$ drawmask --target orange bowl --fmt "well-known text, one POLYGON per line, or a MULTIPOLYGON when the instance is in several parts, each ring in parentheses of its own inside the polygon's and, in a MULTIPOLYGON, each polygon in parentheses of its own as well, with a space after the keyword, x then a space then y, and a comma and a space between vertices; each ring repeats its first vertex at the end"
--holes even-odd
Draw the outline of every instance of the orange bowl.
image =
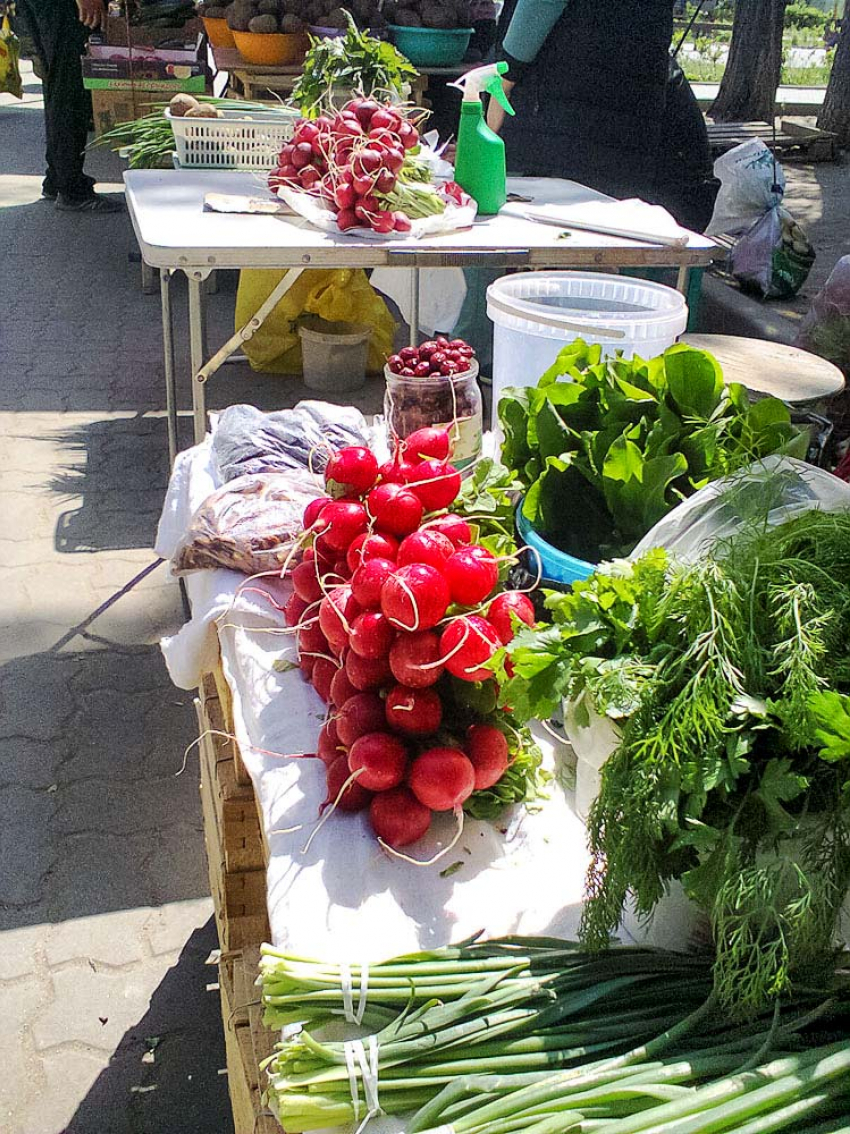
POLYGON ((204 26, 209 40, 212 46, 225 48, 235 46, 235 41, 232 32, 227 23, 226 19, 203 17, 204 26))
POLYGON ((306 53, 309 42, 307 35, 295 34, 268 34, 234 31, 233 35, 236 46, 245 62, 262 65, 280 65, 300 62, 306 53))

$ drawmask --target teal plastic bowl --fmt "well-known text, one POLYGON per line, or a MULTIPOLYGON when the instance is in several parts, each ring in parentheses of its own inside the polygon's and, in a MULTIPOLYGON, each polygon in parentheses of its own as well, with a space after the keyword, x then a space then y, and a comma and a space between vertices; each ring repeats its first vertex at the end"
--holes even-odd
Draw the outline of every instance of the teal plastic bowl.
POLYGON ((468 48, 474 30, 470 28, 452 29, 435 29, 389 25, 389 32, 392 41, 399 51, 414 65, 429 67, 452 66, 461 62, 468 48))
POLYGON ((522 502, 516 509, 516 527, 522 542, 539 554, 543 581, 561 586, 568 586, 578 581, 586 579, 594 572, 596 565, 576 558, 556 548, 541 537, 522 513, 522 502))

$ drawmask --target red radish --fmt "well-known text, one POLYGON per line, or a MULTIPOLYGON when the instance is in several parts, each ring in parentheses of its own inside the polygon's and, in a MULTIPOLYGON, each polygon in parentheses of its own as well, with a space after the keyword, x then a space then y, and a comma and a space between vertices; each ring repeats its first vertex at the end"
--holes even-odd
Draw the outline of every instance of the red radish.
POLYGON ((414 493, 400 484, 390 483, 381 483, 368 494, 367 501, 368 513, 381 529, 398 536, 405 536, 417 529, 421 521, 423 513, 422 503, 414 493))
POLYGON ((429 458, 415 465, 417 475, 414 483, 409 485, 420 499, 426 512, 436 511, 448 507, 456 499, 461 487, 461 475, 451 464, 429 458))
POLYGON ((397 737, 385 732, 372 732, 357 739, 349 750, 348 763, 351 772, 364 769, 357 782, 369 791, 385 791, 395 787, 403 782, 407 766, 407 749, 403 742, 397 737))
POLYGON ((414 463, 430 458, 440 461, 447 460, 451 447, 450 437, 448 431, 432 427, 424 427, 409 435, 403 442, 403 449, 406 460, 414 463))
POLYGON ((292 572, 292 582, 296 595, 307 604, 316 602, 324 596, 317 574, 315 562, 302 562, 295 567, 292 572))
POLYGON ((352 650, 348 650, 345 660, 345 669, 350 682, 355 689, 362 692, 376 690, 390 682, 392 678, 388 657, 373 659, 364 658, 352 650))
POLYGON ((352 592, 359 605, 365 609, 377 609, 380 605, 380 594, 384 583, 396 569, 396 564, 390 560, 383 558, 368 559, 355 571, 351 581, 352 592))
POLYGON ((342 208, 338 213, 336 219, 337 225, 341 232, 344 232, 359 225, 359 219, 356 215, 353 208, 342 208))
POLYGON ((445 565, 444 574, 449 586, 452 601, 463 606, 475 606, 483 602, 492 591, 498 581, 498 564, 494 555, 488 550, 478 545, 473 545, 456 551, 445 565))
POLYGON ((312 675, 316 658, 310 655, 304 654, 299 656, 298 663, 303 677, 308 681, 312 681, 312 675))
POLYGON ((475 771, 475 791, 491 787, 501 779, 508 767, 509 761, 509 752, 507 740, 502 732, 494 726, 485 724, 477 724, 469 727, 466 736, 465 751, 475 771))
POLYGON ((513 638, 515 633, 511 617, 512 612, 521 622, 533 627, 535 623, 535 613, 533 604, 525 594, 515 591, 507 591, 497 595, 490 604, 486 614, 487 618, 496 630, 503 644, 508 644, 513 638))
POLYGON ((392 674, 400 684, 413 688, 420 689, 433 685, 439 680, 444 668, 442 664, 437 664, 441 657, 439 636, 430 630, 416 633, 399 635, 390 650, 389 663, 392 674))
POLYGON ((413 735, 426 735, 437 730, 442 722, 442 702, 437 692, 431 688, 418 689, 396 684, 388 693, 385 703, 385 711, 388 724, 399 731, 413 735))
POLYGON ((356 616, 351 625, 349 643, 352 650, 361 657, 368 659, 378 659, 386 657, 395 638, 395 630, 381 611, 367 611, 356 616))
POLYGON ((302 597, 293 591, 284 606, 284 614, 286 622, 289 627, 295 627, 300 621, 310 605, 302 597))
POLYGON ((303 626, 297 633, 297 641, 299 652, 303 653, 324 654, 330 653, 327 640, 318 621, 312 621, 303 626))
POLYGON ((356 194, 353 185, 350 181, 342 181, 336 187, 333 192, 334 202, 338 209, 353 209, 356 199, 356 194))
POLYGON ((377 101, 373 99, 365 99, 361 100, 354 100, 350 105, 362 127, 366 129, 371 122, 375 113, 381 109, 377 101))
POLYGON ((372 828, 377 837, 394 849, 409 845, 421 838, 427 833, 431 820, 431 810, 418 801, 410 790, 401 786, 374 796, 370 804, 369 817, 372 828))
POLYGON ((326 543, 338 553, 346 551, 354 538, 366 529, 368 519, 365 508, 360 502, 351 500, 334 500, 324 508, 317 522, 326 543))
POLYGON ((356 571, 363 562, 376 558, 395 561, 399 545, 397 540, 393 536, 377 533, 363 533, 356 538, 350 546, 346 555, 347 564, 352 572, 356 571))
POLYGON ((323 534, 315 535, 314 542, 314 551, 318 565, 322 572, 330 570, 339 556, 339 552, 329 544, 323 534))
POLYGON ((305 530, 310 529, 323 510, 331 501, 331 496, 320 496, 310 502, 305 509, 303 516, 303 525, 305 530))
POLYGON ((332 681, 330 691, 330 697, 333 704, 340 708, 351 698, 357 695, 359 691, 351 682, 344 664, 335 674, 332 681))
POLYGON ((399 115, 388 107, 380 107, 373 115, 370 121, 370 129, 373 130, 381 128, 395 130, 401 125, 401 119, 399 115))
POLYGON ((404 539, 398 549, 397 562, 400 567, 413 563, 427 564, 440 571, 446 562, 453 554, 455 549, 450 539, 446 536, 429 528, 425 528, 411 534, 404 539))
POLYGON ((435 626, 445 615, 450 599, 449 587, 439 570, 424 564, 410 564, 396 570, 384 583, 381 593, 381 610, 391 623, 400 629, 412 632, 429 629, 435 626))
POLYGON ((325 470, 325 481, 329 494, 334 497, 345 495, 362 495, 374 486, 378 473, 378 462, 371 450, 362 446, 349 446, 338 451, 329 460, 325 470))
POLYGON ((323 726, 319 734, 317 745, 317 757, 329 768, 341 755, 347 755, 344 748, 339 742, 334 723, 330 721, 323 726))
POLYGON ((465 615, 454 619, 444 631, 440 639, 441 656, 445 657, 445 667, 452 675, 467 681, 481 681, 493 677, 492 671, 482 667, 482 663, 487 662, 502 645, 496 631, 487 620, 477 615, 465 615))
POLYGON ((406 233, 412 231, 412 224, 410 219, 407 215, 400 211, 393 212, 394 230, 398 232, 406 233))
POLYGON ((319 608, 319 624, 329 644, 336 653, 340 653, 348 643, 348 636, 352 622, 359 612, 359 607, 354 599, 349 584, 333 588, 327 596, 322 599, 319 608))
POLYGON ((458 515, 450 513, 428 522, 426 530, 437 531, 447 536, 452 542, 456 548, 470 544, 472 540, 472 532, 469 523, 458 515))
POLYGON ((314 659, 311 677, 312 684, 317 693, 326 705, 330 700, 330 689, 333 678, 339 668, 337 664, 325 657, 318 657, 314 659))
POLYGON ((446 747, 437 747, 425 751, 413 761, 408 774, 409 787, 418 800, 433 811, 447 811, 459 808, 472 793, 475 785, 475 771, 469 759, 458 749, 446 747))
POLYGON ((347 747, 351 746, 359 737, 385 728, 385 715, 383 701, 375 693, 363 692, 351 698, 339 709, 336 719, 336 725, 340 743, 347 747))
POLYGON ((352 573, 345 558, 340 558, 335 561, 332 568, 332 573, 333 577, 331 581, 335 584, 341 582, 345 582, 349 581, 352 573))
MULTIPOLYGON (((347 756, 340 755, 328 768, 327 775, 327 797, 321 808, 322 812, 326 807, 335 803, 345 783, 351 776, 347 756)), ((357 812, 365 809, 371 803, 372 795, 358 782, 359 776, 345 790, 336 805, 337 809, 344 812, 357 812)))

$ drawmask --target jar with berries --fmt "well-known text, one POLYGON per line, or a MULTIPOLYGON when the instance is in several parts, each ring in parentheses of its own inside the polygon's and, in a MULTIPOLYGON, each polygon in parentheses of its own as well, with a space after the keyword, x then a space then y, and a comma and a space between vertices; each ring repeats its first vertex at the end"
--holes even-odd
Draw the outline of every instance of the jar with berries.
POLYGON ((446 428, 453 442, 452 464, 461 471, 468 473, 481 454, 483 427, 482 396, 478 381, 479 370, 474 349, 463 340, 440 337, 418 345, 406 347, 388 358, 385 371, 386 379, 385 412, 390 443, 404 439, 423 427, 446 428))

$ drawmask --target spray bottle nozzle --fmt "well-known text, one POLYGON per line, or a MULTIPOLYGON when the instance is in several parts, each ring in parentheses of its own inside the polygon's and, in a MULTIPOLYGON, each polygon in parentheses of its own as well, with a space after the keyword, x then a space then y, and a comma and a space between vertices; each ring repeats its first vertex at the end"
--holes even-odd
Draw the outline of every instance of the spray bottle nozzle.
POLYGON ((511 115, 515 114, 502 85, 502 76, 508 72, 508 64, 503 61, 497 63, 475 68, 467 72, 457 80, 449 85, 461 90, 464 102, 474 102, 479 100, 483 91, 493 96, 506 112, 511 115))

